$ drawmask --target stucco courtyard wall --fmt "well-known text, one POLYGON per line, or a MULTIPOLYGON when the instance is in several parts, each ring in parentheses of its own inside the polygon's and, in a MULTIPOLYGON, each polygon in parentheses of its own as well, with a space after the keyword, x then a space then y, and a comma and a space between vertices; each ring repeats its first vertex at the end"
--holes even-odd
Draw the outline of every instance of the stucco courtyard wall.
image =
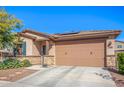
POLYGON ((16 59, 23 61, 21 60, 28 59, 31 63, 33 65, 38 65, 42 63, 42 57, 40 56, 19 56, 15 57, 8 57, 11 58, 18 58, 16 59))

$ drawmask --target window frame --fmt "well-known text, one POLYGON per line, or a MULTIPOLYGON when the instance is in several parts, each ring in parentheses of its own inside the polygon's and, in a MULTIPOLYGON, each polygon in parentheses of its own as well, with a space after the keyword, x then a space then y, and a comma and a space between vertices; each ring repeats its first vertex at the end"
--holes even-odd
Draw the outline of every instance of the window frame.
POLYGON ((122 45, 117 45, 117 48, 122 48, 122 45))

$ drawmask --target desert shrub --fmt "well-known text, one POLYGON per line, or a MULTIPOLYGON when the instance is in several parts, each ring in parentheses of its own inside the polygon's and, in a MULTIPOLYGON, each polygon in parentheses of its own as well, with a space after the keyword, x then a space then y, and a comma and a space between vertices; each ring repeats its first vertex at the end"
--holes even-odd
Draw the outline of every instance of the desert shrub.
MULTIPOLYGON (((8 69, 15 68, 17 68, 17 65, 21 65, 20 64, 20 61, 16 59, 12 59, 10 58, 3 61, 3 62, 6 66, 8 69)), ((21 67, 22 66, 20 66, 20 67, 21 67)))
POLYGON ((118 53, 117 55, 118 67, 118 71, 122 74, 124 74, 124 53, 118 53))
POLYGON ((21 61, 17 59, 13 59, 9 58, 10 59, 6 59, 2 62, 0 62, 0 70, 5 69, 10 69, 15 68, 26 67, 31 66, 30 61, 26 59, 21 62, 21 61))
POLYGON ((21 60, 21 64, 23 67, 27 67, 31 66, 31 64, 29 60, 25 59, 22 61, 21 60))

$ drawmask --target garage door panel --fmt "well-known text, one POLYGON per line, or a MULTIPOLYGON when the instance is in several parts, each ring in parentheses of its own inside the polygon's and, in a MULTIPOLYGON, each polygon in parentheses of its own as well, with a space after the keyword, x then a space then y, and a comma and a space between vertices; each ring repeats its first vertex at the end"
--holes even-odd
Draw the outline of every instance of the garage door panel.
POLYGON ((74 41, 68 41, 60 42, 56 43, 56 64, 59 65, 70 65, 85 66, 104 66, 104 40, 94 40, 96 41, 88 40, 90 41, 86 40, 78 40, 78 42, 74 41))
POLYGON ((69 59, 65 59, 64 63, 63 60, 64 59, 59 59, 60 62, 58 62, 60 63, 56 65, 61 65, 66 66, 64 65, 71 66, 90 66, 101 67, 105 64, 103 63, 99 63, 104 60, 101 60, 99 57, 97 60, 95 59, 89 59, 91 60, 83 59, 84 60, 80 59, 72 59, 74 60, 70 62, 70 60, 69 59), (96 60, 96 61, 92 61, 95 60, 96 60), (95 63, 95 64, 94 65, 94 63, 95 63))

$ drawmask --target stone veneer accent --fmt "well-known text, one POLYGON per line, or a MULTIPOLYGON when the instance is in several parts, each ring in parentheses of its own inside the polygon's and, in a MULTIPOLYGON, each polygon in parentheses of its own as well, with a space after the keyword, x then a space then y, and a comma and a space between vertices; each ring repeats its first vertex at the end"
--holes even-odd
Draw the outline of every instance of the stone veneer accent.
POLYGON ((49 56, 44 56, 44 64, 51 65, 55 65, 55 61, 54 56, 48 55, 49 56))
MULTIPOLYGON (((31 63, 33 65, 42 65, 43 58, 42 60, 43 56, 18 56, 16 57, 17 59, 23 61, 21 60, 28 59, 31 63)), ((45 57, 44 55, 44 64, 47 64, 48 66, 51 65, 55 65, 55 61, 54 56, 50 55, 46 55, 45 57)), ((15 57, 11 57, 9 58, 13 58, 15 57)))
POLYGON ((113 54, 113 56, 107 56, 107 67, 113 67, 111 68, 116 67, 116 58, 113 54))
POLYGON ((116 62, 115 49, 115 40, 113 39, 109 39, 107 40, 106 41, 106 66, 109 67, 116 67, 116 62))

